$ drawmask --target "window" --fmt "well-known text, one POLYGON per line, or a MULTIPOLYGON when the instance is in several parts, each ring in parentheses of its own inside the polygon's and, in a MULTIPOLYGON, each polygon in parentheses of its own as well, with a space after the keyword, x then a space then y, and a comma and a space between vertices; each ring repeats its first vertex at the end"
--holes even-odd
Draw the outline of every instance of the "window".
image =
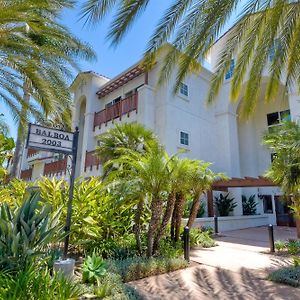
POLYGON ((116 98, 115 99, 108 103, 107 103, 105 107, 107 108, 110 107, 115 104, 121 101, 121 96, 116 98))
POLYGON ((267 214, 272 214, 273 212, 272 196, 270 195, 263 195, 262 198, 263 196, 263 201, 264 213, 267 214))
POLYGON ((271 162, 272 162, 276 159, 277 155, 276 153, 271 153, 271 162))
POLYGON ((276 127, 282 124, 282 122, 287 121, 291 119, 290 114, 290 110, 286 110, 284 111, 276 112, 268 114, 267 115, 267 124, 270 132, 271 131, 276 127))
POLYGON ((185 96, 188 96, 188 85, 187 85, 184 83, 180 83, 180 93, 185 96))
POLYGON ((183 145, 188 146, 189 144, 189 134, 185 132, 182 132, 181 130, 180 135, 180 144, 183 145))
POLYGON ((226 74, 225 77, 226 80, 230 79, 233 75, 234 70, 235 66, 235 62, 233 58, 230 63, 230 65, 229 69, 226 74))

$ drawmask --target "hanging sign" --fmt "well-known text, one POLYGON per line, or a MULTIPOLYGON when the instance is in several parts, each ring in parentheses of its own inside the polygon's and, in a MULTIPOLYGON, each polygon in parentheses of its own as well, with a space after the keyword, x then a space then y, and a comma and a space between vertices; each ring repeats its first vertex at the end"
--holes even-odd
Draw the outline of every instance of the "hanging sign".
POLYGON ((33 148, 46 151, 53 152, 57 152, 69 154, 73 154, 73 147, 74 133, 60 130, 59 129, 44 127, 39 125, 33 124, 29 124, 27 143, 27 148, 33 148))

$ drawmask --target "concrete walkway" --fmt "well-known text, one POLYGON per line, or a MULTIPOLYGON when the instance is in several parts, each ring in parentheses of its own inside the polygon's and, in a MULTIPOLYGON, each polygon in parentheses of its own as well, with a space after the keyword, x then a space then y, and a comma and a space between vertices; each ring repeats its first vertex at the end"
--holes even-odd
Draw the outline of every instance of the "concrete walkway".
MULTIPOLYGON (((266 228, 259 227, 249 229, 227 232, 217 239, 218 246, 214 248, 194 250, 191 253, 192 266, 186 269, 166 274, 150 277, 130 284, 138 290, 145 300, 176 300, 189 299, 193 300, 206 299, 266 300, 271 299, 293 300, 300 299, 300 289, 296 289, 291 287, 271 282, 265 279, 267 275, 270 271, 289 264, 289 260, 283 258, 278 256, 266 254, 268 250, 268 237, 266 228)), ((295 238, 295 230, 290 228, 275 227, 274 235, 276 239, 284 239, 295 238)))

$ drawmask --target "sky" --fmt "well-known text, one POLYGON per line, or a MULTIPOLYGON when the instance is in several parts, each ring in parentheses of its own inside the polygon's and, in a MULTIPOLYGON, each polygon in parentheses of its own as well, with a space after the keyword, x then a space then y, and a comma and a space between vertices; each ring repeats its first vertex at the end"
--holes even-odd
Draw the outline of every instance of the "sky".
MULTIPOLYGON (((72 33, 83 41, 88 43, 93 48, 97 55, 97 60, 92 62, 80 61, 79 64, 82 72, 92 70, 107 77, 112 78, 132 65, 141 59, 146 48, 147 43, 155 27, 166 8, 174 1, 172 0, 151 0, 145 12, 142 13, 119 45, 115 46, 111 46, 110 41, 106 38, 109 28, 112 15, 107 16, 103 21, 94 27, 84 26, 84 20, 79 21, 80 6, 79 2, 76 7, 72 9, 65 10, 62 15, 60 21, 70 29, 72 33)), ((10 127, 10 136, 16 137, 17 126, 10 114, 6 109, 1 107, 1 113, 4 113, 4 118, 10 127)))

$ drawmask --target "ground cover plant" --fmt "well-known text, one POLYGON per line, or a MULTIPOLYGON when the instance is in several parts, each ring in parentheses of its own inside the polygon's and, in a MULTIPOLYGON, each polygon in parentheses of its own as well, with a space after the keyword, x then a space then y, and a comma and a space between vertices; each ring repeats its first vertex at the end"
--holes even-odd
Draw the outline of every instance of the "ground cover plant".
POLYGON ((285 267, 280 269, 273 272, 269 275, 269 279, 276 282, 290 285, 296 287, 300 287, 300 266, 288 266, 290 267, 285 267))

